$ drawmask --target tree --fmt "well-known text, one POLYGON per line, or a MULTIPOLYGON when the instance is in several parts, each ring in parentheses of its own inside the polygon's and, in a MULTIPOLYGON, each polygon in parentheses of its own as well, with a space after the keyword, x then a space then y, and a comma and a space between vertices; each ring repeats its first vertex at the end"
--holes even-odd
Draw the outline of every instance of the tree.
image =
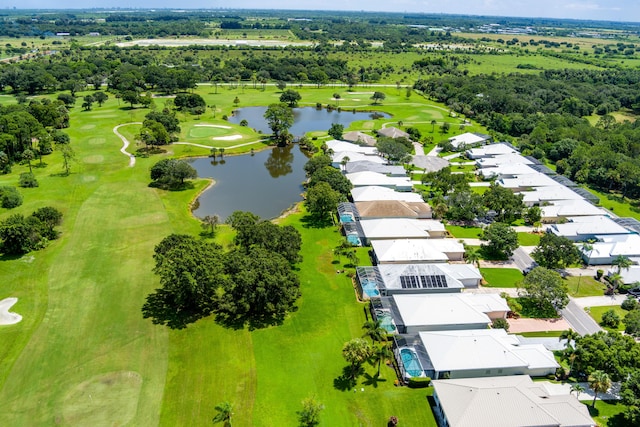
POLYGON ((332 161, 331 157, 326 155, 322 154, 310 158, 304 166, 305 173, 309 177, 314 174, 318 170, 323 168, 326 166, 331 166, 332 161))
POLYGON ((578 383, 575 383, 571 385, 570 392, 570 396, 574 391, 576 394, 576 398, 579 398, 580 393, 582 393, 586 390, 585 389, 582 385, 578 383))
POLYGON ((393 356, 393 354, 386 343, 382 345, 374 347, 372 351, 371 361, 377 364, 377 372, 376 377, 380 377, 381 363, 386 360, 393 356))
POLYGON ((638 421, 640 418, 640 370, 635 370, 626 377, 621 385, 620 391, 620 395, 622 402, 627 408, 624 414, 625 419, 629 424, 627 425, 638 425, 638 421))
POLYGON ((30 172, 25 172, 27 173, 21 173, 19 179, 19 186, 23 188, 33 188, 38 187, 39 184, 34 174, 30 172))
POLYGON ((57 226, 61 224, 63 216, 62 212, 55 208, 47 206, 40 208, 33 212, 32 216, 38 219, 42 223, 43 227, 43 234, 47 239, 52 240, 58 237, 58 233, 53 229, 57 226))
POLYGON ((163 159, 158 162, 151 168, 150 175, 154 185, 164 188, 179 188, 183 186, 186 179, 193 179, 197 178, 197 172, 187 161, 176 159, 163 159))
POLYGON ((581 244, 580 249, 582 253, 587 254, 587 266, 591 265, 590 264, 590 260, 594 247, 592 243, 590 242, 585 242, 581 244))
POLYGON ((308 189, 316 185, 320 182, 325 182, 329 184, 331 188, 346 197, 352 188, 352 183, 337 169, 330 166, 326 166, 315 171, 309 180, 308 189))
POLYGON ((545 233, 541 238, 539 243, 532 253, 532 257, 539 265, 547 268, 554 269, 566 267, 580 260, 580 253, 578 249, 571 240, 565 237, 556 235, 552 233, 545 233))
POLYGON ((477 218, 485 215, 486 211, 482 203, 482 196, 476 193, 472 193, 468 188, 459 189, 448 196, 447 203, 447 210, 445 216, 447 219, 457 221, 472 221, 477 218))
POLYGON ((0 186, 0 207, 7 209, 11 209, 21 205, 23 203, 23 199, 21 194, 15 187, 7 186, 0 186))
POLYGON ((518 246, 518 241, 517 234, 513 228, 506 224, 498 222, 492 224, 483 230, 480 239, 489 243, 481 246, 492 257, 500 259, 507 259, 518 246))
POLYGON ((580 336, 581 335, 572 329, 570 327, 569 329, 562 331, 559 337, 559 340, 566 340, 567 342, 567 346, 573 346, 571 342, 575 343, 575 342, 580 336))
POLYGON ((284 81, 280 80, 276 82, 276 87, 281 91, 285 91, 283 90, 287 87, 287 83, 284 81))
POLYGON ((451 126, 449 122, 443 122, 441 126, 440 127, 440 131, 443 135, 448 133, 450 129, 451 126))
POLYGON ((69 144, 62 144, 58 146, 63 158, 63 169, 65 170, 65 174, 68 176, 70 173, 71 162, 75 159, 75 152, 69 144))
POLYGON ((618 255, 612 262, 612 265, 617 267, 617 274, 621 274, 622 269, 627 270, 633 265, 633 262, 628 258, 622 255, 618 255))
POLYGON ((343 171, 346 171, 346 167, 348 163, 350 160, 349 156, 345 156, 341 159, 340 163, 343 171))
POLYGON ((225 256, 224 264, 228 280, 224 281, 220 291, 216 295, 216 312, 218 321, 233 327, 240 327, 248 323, 253 328, 276 324, 280 324, 288 313, 296 309, 296 302, 300 295, 300 286, 298 278, 291 268, 289 261, 277 252, 273 252, 258 246, 252 246, 247 253, 240 249, 233 250, 225 256))
POLYGON ((320 414, 324 409, 324 405, 318 402, 315 397, 308 397, 302 401, 302 409, 298 413, 298 418, 300 426, 305 427, 313 427, 319 425, 320 421, 320 414))
POLYGON ((279 104, 270 104, 265 112, 264 116, 273 132, 275 138, 279 143, 286 142, 283 136, 288 135, 288 129, 294 124, 294 117, 292 109, 286 104, 281 103, 279 104))
MULTIPOLYGON (((622 321, 625 326, 625 333, 632 336, 636 337, 640 336, 640 310, 632 310, 626 314, 622 321)), ((604 322, 604 315, 603 320, 604 322)))
POLYGON ((65 93, 60 93, 57 97, 58 100, 62 101, 65 105, 67 107, 71 107, 75 104, 76 100, 75 96, 65 93))
POLYGON ((281 95, 279 99, 281 103, 285 103, 286 104, 290 107, 292 108, 297 106, 299 101, 303 98, 301 96, 297 91, 293 90, 289 89, 289 90, 284 91, 281 95))
POLYGON ((608 374, 600 370, 595 370, 597 371, 592 372, 588 379, 589 386, 594 393, 594 399, 591 407, 595 407, 595 405, 598 393, 604 393, 608 391, 611 387, 611 380, 608 374))
POLYGON ((436 126, 437 122, 434 118, 433 120, 430 121, 432 122, 430 122, 432 126, 432 133, 434 133, 435 129, 435 124, 436 126))
POLYGON ((354 378, 361 365, 371 357, 372 349, 368 342, 361 338, 354 338, 343 345, 342 354, 345 359, 350 365, 351 378, 354 378))
POLYGON ((94 101, 98 103, 99 107, 100 105, 101 107, 108 98, 108 95, 103 92, 99 91, 98 91, 93 94, 94 101))
POLYGON ((493 183, 483 195, 483 202, 485 207, 496 212, 496 221, 507 223, 509 224, 521 217, 522 212, 524 208, 523 198, 522 194, 517 195, 512 191, 495 183, 493 183))
POLYGON ((371 98, 374 102, 374 104, 378 104, 378 103, 386 98, 386 96, 383 92, 375 91, 371 98))
POLYGON ((620 316, 612 309, 611 309, 602 314, 602 319, 601 324, 604 326, 615 329, 617 329, 619 325, 620 321, 620 316))
POLYGON ((203 218, 202 219, 202 228, 206 230, 206 229, 210 229, 209 233, 214 236, 215 230, 220 221, 220 219, 218 215, 208 215, 203 218))
POLYGON ((495 329, 503 329, 508 332, 510 326, 507 320, 502 318, 498 318, 492 321, 492 328, 495 329))
POLYGON ((386 158, 391 162, 403 162, 407 160, 410 156, 411 150, 405 145, 391 138, 380 138, 377 143, 376 146, 378 153, 382 155, 386 158))
POLYGON ((233 406, 228 402, 223 402, 215 406, 215 408, 218 412, 213 419, 213 423, 218 423, 223 422, 225 427, 232 427, 231 420, 233 416, 233 406))
POLYGON ((526 223, 532 225, 533 225, 541 221, 541 217, 542 213, 541 208, 537 206, 532 206, 530 207, 524 211, 524 215, 523 215, 526 223))
POLYGON ((92 107, 92 105, 95 101, 94 97, 92 95, 88 95, 83 98, 83 102, 82 107, 85 111, 90 111, 92 107))
POLYGON ((339 106, 340 98, 341 100, 341 95, 338 93, 334 93, 333 95, 333 99, 335 100, 337 105, 339 106))
POLYGON ((337 140, 341 140, 343 135, 344 130, 344 126, 341 124, 336 123, 332 123, 331 127, 328 131, 329 136, 337 140))
POLYGON ((326 182, 319 182, 318 184, 311 187, 307 190, 305 204, 309 213, 318 218, 325 218, 327 214, 329 214, 337 209, 338 204, 344 197, 338 192, 332 189, 330 185, 326 182))
POLYGON ((135 104, 139 103, 140 101, 140 96, 136 91, 130 90, 128 90, 121 93, 121 97, 125 102, 129 103, 131 108, 133 109, 135 104))
POLYGON ((32 168, 31 161, 35 159, 35 154, 31 149, 27 149, 22 152, 22 158, 27 161, 29 168, 29 172, 32 173, 32 168))
POLYGON ((569 302, 567 286, 563 282, 561 276, 556 272, 543 267, 536 267, 525 277, 522 283, 523 289, 519 291, 522 296, 531 299, 540 309, 550 305, 557 311, 565 307, 569 302))
POLYGON ((239 97, 236 96, 233 101, 234 106, 237 107, 239 105, 240 101, 239 97))
POLYGON ((382 326, 381 320, 378 319, 365 322, 361 328, 365 330, 364 336, 371 338, 373 342, 382 341, 386 338, 387 332, 382 326))

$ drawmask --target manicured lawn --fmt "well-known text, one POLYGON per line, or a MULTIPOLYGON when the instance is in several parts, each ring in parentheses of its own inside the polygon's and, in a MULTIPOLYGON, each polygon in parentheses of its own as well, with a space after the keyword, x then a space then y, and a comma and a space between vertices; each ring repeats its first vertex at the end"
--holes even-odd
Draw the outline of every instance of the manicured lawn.
POLYGON ((480 268, 480 271, 486 283, 482 285, 488 287, 507 288, 516 288, 519 283, 523 280, 523 276, 520 270, 508 268, 480 268))
POLYGON ((450 232, 453 237, 458 238, 479 238, 482 231, 481 227, 471 227, 451 225, 446 225, 446 229, 450 232))
MULTIPOLYGON (((620 318, 622 320, 628 312, 624 310, 619 306, 612 305, 614 306, 599 306, 589 307, 588 312, 593 319, 599 324, 602 322, 602 317, 604 313, 610 310, 614 310, 614 311, 620 318)), ((624 326, 621 321, 617 330, 624 331, 624 326)))
MULTIPOLYGON (((166 146, 166 154, 137 158, 134 168, 127 167, 128 159, 118 151, 123 143, 111 132, 114 125, 142 121, 149 109, 129 109, 112 97, 104 105, 87 112, 72 108, 70 135, 77 159, 69 176, 59 176, 62 169, 59 151, 45 158, 46 168, 34 168, 40 187, 22 190, 24 205, 11 211, 0 209, 0 220, 14 213, 28 214, 39 207, 53 205, 65 213, 60 238, 43 250, 19 259, 0 260, 1 298, 14 295, 20 299, 14 310, 24 317, 19 324, 0 328, 0 399, 3 403, 0 425, 17 426, 48 425, 208 425, 215 413, 214 406, 225 400, 234 404, 235 425, 295 425, 301 400, 313 394, 325 405, 321 426, 382 425, 394 414, 409 425, 436 426, 426 399, 428 391, 394 387, 395 373, 384 366, 379 381, 360 377, 356 390, 341 391, 333 386, 346 363, 340 354, 343 343, 362 334, 363 305, 357 302, 351 281, 346 274, 336 274, 332 251, 342 239, 336 228, 316 229, 303 226, 304 211, 281 220, 298 228, 303 235, 303 261, 299 266, 302 295, 297 309, 281 326, 253 331, 224 329, 208 317, 182 330, 170 330, 142 318, 141 309, 147 295, 159 284, 153 273, 153 246, 170 233, 200 234, 200 225, 188 211, 188 204, 208 182, 197 180, 192 191, 169 192, 148 188, 150 166, 165 156, 207 155, 208 149, 182 145, 166 146)), ((229 112, 236 92, 243 102, 265 105, 277 95, 271 90, 246 95, 223 88, 217 96, 211 86, 196 89, 212 104, 218 105, 217 119, 208 111, 198 122, 222 124, 221 111, 229 112)), ((399 105, 379 108, 403 114, 421 115, 408 110, 399 97, 387 96, 387 100, 399 105)), ((15 165, 13 174, 0 176, 0 185, 14 185, 26 166, 15 165)), ((311 104, 336 89, 306 90, 303 96, 311 104)), ((217 240, 226 245, 234 237, 226 226, 218 227, 217 240)), ((122 126, 121 132, 132 140, 140 125, 122 126)), ((186 133, 195 119, 183 116, 181 125, 186 133)), ((368 264, 365 248, 357 250, 362 264, 368 264)), ((366 365, 366 371, 371 379, 376 368, 366 365)), ((374 121, 362 125, 382 126, 374 121)))
POLYGON ((517 233, 518 239, 518 244, 521 246, 536 246, 539 244, 540 240, 540 236, 541 235, 532 233, 524 232, 519 232, 517 233))
POLYGON ((587 189, 601 199, 599 205, 611 211, 617 215, 623 217, 632 217, 640 220, 640 208, 638 200, 631 200, 627 198, 623 199, 620 195, 614 194, 610 194, 598 191, 591 188, 587 189))
POLYGON ((587 405, 590 415, 600 427, 633 427, 624 421, 622 414, 627 406, 618 401, 607 401, 597 400, 595 404, 595 408, 590 407, 593 403, 592 399, 587 401, 580 401, 586 405, 587 405))
POLYGON ((596 280, 590 276, 569 276, 563 279, 569 290, 569 295, 575 297, 598 296, 603 296, 606 288, 604 284, 596 280))

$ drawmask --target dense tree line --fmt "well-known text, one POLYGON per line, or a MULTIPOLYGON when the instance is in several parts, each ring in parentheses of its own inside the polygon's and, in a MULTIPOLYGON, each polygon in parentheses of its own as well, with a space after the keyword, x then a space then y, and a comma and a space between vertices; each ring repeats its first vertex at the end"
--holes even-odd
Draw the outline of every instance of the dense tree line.
POLYGON ((292 268, 300 259, 301 236, 292 226, 279 226, 264 220, 248 212, 234 212, 227 221, 236 232, 235 246, 226 252, 219 245, 187 235, 170 235, 157 245, 154 251, 155 266, 154 271, 160 278, 160 288, 148 296, 142 310, 144 318, 152 318, 154 323, 167 325, 173 328, 182 328, 200 318, 213 314, 220 323, 230 327, 242 327, 247 324, 251 327, 260 327, 282 322, 286 314, 296 309, 296 302, 300 295, 298 278, 292 268))
POLYGON ((0 252, 6 255, 18 255, 44 248, 50 240, 55 240, 58 236, 58 231, 54 228, 61 224, 62 218, 62 213, 53 207, 44 207, 37 210, 27 217, 21 214, 13 214, 0 223, 0 252))

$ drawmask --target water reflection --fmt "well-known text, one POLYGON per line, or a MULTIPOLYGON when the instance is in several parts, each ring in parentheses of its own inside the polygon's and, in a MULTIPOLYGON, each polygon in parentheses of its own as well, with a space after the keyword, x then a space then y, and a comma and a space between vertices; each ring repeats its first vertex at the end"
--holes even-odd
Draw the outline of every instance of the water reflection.
POLYGON ((287 175, 293 172, 292 163, 293 163, 294 155, 292 151, 293 146, 290 146, 284 147, 277 147, 272 150, 264 164, 272 178, 276 178, 287 175))

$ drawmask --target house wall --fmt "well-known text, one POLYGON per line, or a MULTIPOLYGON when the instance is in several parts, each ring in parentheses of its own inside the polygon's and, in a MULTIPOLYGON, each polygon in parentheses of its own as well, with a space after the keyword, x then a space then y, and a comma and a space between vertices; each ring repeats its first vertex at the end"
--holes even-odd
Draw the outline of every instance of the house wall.
MULTIPOLYGON (((449 379, 470 378, 486 377, 497 376, 502 376, 521 375, 529 373, 529 369, 525 367, 513 367, 509 368, 480 369, 478 369, 449 371, 449 379)), ((436 379, 441 374, 437 372, 436 379)))
POLYGON ((500 319, 498 318, 506 319, 507 315, 507 311, 494 311, 492 312, 485 312, 485 313, 491 320, 500 319))
POLYGON ((476 323, 474 324, 459 324, 437 325, 403 325, 406 331, 401 333, 412 334, 416 334, 422 331, 441 331, 464 330, 469 330, 488 329, 488 323, 476 323))
POLYGON ((445 253, 449 259, 449 261, 463 261, 464 252, 445 252, 445 253))
POLYGON ((466 287, 464 288, 476 288, 480 285, 481 279, 463 279, 461 280, 459 279, 461 283, 466 287))

